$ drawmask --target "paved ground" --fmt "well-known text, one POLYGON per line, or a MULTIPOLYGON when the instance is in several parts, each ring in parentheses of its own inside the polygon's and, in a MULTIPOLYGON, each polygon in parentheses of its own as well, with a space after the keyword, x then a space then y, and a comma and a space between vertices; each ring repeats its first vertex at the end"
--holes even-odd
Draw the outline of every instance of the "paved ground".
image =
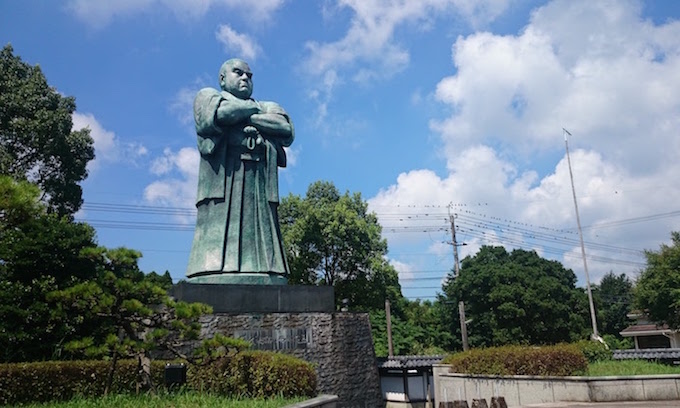
POLYGON ((680 407, 680 400, 676 400, 672 401, 645 401, 623 402, 602 402, 598 403, 582 402, 565 402, 555 403, 537 404, 523 405, 522 408, 668 408, 674 407, 676 408, 680 407))

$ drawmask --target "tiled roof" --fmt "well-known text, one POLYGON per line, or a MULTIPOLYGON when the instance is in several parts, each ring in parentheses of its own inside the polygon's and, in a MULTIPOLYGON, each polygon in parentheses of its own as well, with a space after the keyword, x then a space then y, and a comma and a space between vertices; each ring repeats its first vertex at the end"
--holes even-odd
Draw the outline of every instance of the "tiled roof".
POLYGON ((636 359, 680 359, 680 348, 659 348, 655 349, 626 350, 613 350, 613 357, 615 360, 636 359))
POLYGON ((411 369, 432 367, 433 364, 437 364, 441 362, 443 358, 440 354, 435 356, 396 356, 385 358, 378 358, 378 368, 399 369, 411 369))
POLYGON ((668 325, 659 326, 655 324, 645 324, 641 325, 633 325, 628 327, 621 332, 622 333, 648 332, 655 331, 668 331, 669 329, 668 325))

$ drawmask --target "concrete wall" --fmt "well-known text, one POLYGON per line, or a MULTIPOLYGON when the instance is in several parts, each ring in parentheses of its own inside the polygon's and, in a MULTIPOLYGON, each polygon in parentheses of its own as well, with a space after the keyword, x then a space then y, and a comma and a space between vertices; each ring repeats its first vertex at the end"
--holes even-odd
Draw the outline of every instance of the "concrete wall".
POLYGON ((334 395, 322 395, 315 398, 298 403, 292 404, 283 408, 337 408, 339 398, 334 395))
POLYGON ((509 407, 533 404, 565 401, 584 402, 666 400, 680 400, 680 375, 633 376, 629 377, 551 377, 517 376, 494 377, 449 373, 449 365, 434 365, 435 407, 441 402, 458 400, 489 399, 494 396, 503 396, 509 407))
POLYGON ((318 376, 318 391, 323 394, 333 394, 339 397, 338 407, 382 407, 384 404, 380 390, 379 376, 373 346, 368 315, 364 313, 335 312, 337 313, 261 313, 236 314, 218 313, 201 317, 202 338, 211 338, 215 333, 255 340, 256 348, 271 349, 293 355, 315 364, 318 376))

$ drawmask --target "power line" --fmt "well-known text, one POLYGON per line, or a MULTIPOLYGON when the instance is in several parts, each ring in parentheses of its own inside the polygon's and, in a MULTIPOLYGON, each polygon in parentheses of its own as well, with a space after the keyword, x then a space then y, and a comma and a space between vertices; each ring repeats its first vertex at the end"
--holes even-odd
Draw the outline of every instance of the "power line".
MULTIPOLYGON (((461 208, 457 220, 457 230, 460 234, 478 239, 484 242, 506 244, 533 249, 539 247, 542 252, 570 257, 575 256, 567 252, 577 244, 577 240, 569 235, 575 235, 574 230, 545 227, 479 213, 465 208, 487 206, 487 202, 474 205, 458 204, 452 206, 461 208)), ((444 205, 402 206, 398 205, 391 208, 417 208, 420 212, 380 213, 376 214, 382 222, 395 221, 400 224, 388 224, 381 227, 384 234, 419 233, 449 233, 447 213, 437 210, 448 207, 444 205)), ((82 206, 86 213, 93 212, 182 217, 194 217, 196 213, 195 208, 92 202, 87 202, 82 206)), ((86 219, 81 217, 76 221, 87 222, 97 228, 155 231, 184 232, 192 232, 194 228, 193 223, 136 221, 105 219, 86 219)), ((644 267, 647 263, 629 259, 632 257, 638 259, 644 258, 644 251, 596 242, 586 242, 590 250, 595 249, 601 252, 622 255, 627 259, 614 258, 600 255, 589 255, 588 259, 600 262, 631 266, 644 267)), ((584 227, 589 228, 611 227, 651 221, 680 216, 680 210, 602 223, 584 227)))

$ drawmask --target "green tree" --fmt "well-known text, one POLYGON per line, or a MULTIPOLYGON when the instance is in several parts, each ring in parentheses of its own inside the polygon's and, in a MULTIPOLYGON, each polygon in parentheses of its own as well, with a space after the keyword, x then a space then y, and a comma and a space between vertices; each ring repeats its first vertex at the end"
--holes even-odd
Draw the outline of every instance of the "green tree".
POLYGON ((647 259, 647 267, 640 274, 636 283, 635 292, 635 304, 637 308, 645 312, 655 322, 668 325, 673 329, 680 329, 680 232, 671 232, 671 245, 662 244, 658 251, 646 250, 645 254, 647 259))
POLYGON ((33 184, 23 181, 17 182, 10 177, 0 175, 0 317, 0 361, 24 361, 50 359, 59 356, 65 339, 69 334, 69 328, 56 316, 46 297, 49 292, 63 288, 94 276, 93 263, 80 255, 84 248, 94 248, 94 230, 86 224, 74 223, 69 219, 47 211, 46 206, 39 201, 39 189, 33 184))
MULTIPOLYGON (((442 328, 438 307, 433 302, 416 300, 410 301, 404 299, 392 308, 391 324, 392 328, 393 350, 395 355, 432 355, 445 353, 446 347, 451 341, 451 334, 442 328)), ((379 357, 388 356, 388 348, 386 316, 384 309, 376 309, 369 312, 375 353, 379 357)))
POLYGON ((138 263, 141 253, 127 248, 108 249, 99 247, 83 251, 84 255, 94 261, 97 266, 97 278, 81 282, 65 289, 51 292, 47 297, 64 316, 63 320, 72 328, 72 335, 64 348, 74 355, 92 358, 110 357, 112 364, 106 389, 110 388, 113 373, 118 359, 124 357, 137 357, 140 374, 140 387, 153 388, 150 375, 150 352, 159 349, 181 354, 179 348, 185 340, 197 339, 201 326, 196 320, 203 314, 212 312, 209 306, 198 303, 175 302, 166 293, 172 283, 168 274, 161 276, 154 273, 146 274, 139 270, 138 263))
POLYGON ((495 346, 507 344, 551 344, 583 338, 587 332, 587 303, 584 291, 575 287, 576 277, 572 271, 564 268, 559 262, 542 259, 533 251, 517 249, 509 253, 502 247, 483 246, 474 257, 467 256, 462 262, 459 277, 449 276, 443 288, 452 316, 459 300, 465 301, 466 318, 472 320, 468 325, 469 342, 471 346, 495 346))
POLYGON ((633 282, 624 274, 616 275, 610 271, 601 279, 600 284, 595 287, 593 292, 596 308, 601 329, 601 334, 608 334, 616 337, 620 337, 619 333, 631 323, 627 315, 631 311, 633 300, 633 282))
POLYGON ((39 66, 32 66, 22 61, 20 57, 15 55, 11 46, 7 45, 0 52, 0 175, 8 175, 17 180, 28 180, 39 186, 43 199, 48 205, 49 210, 60 215, 71 215, 79 209, 82 203, 82 189, 78 183, 87 177, 86 164, 94 158, 93 141, 89 134, 89 128, 72 132, 72 115, 76 108, 74 97, 64 97, 55 89, 49 86, 39 66))
POLYGON ((347 192, 341 195, 332 183, 318 181, 310 185, 304 198, 292 194, 283 198, 279 210, 279 217, 291 273, 289 281, 294 284, 314 284, 331 285, 335 287, 337 302, 348 299, 353 310, 374 310, 383 308, 385 299, 389 299, 394 303, 402 296, 396 271, 384 258, 387 252, 387 243, 381 236, 381 228, 374 213, 368 212, 367 204, 359 193, 351 194, 347 192))

